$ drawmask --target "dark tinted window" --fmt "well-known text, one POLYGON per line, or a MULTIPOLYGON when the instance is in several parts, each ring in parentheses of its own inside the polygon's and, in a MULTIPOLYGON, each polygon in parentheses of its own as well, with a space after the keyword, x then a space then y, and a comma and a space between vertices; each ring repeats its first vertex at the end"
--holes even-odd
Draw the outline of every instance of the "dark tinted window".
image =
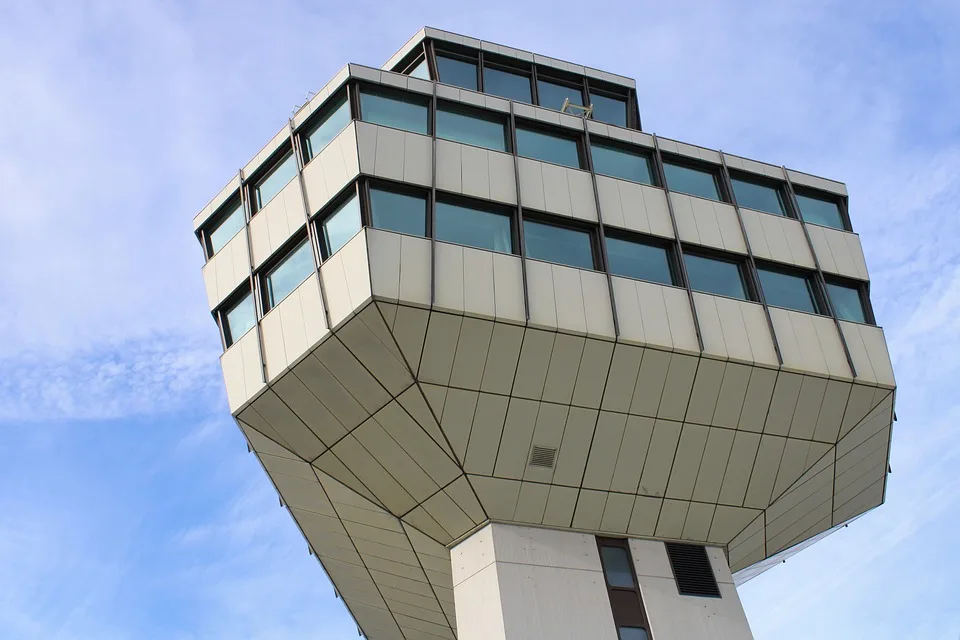
POLYGON ((426 197, 376 188, 370 188, 372 223, 374 227, 413 235, 424 236, 426 232, 426 197))
POLYGON ((436 117, 436 127, 437 137, 500 151, 507 151, 506 134, 506 125, 503 118, 494 114, 476 111, 453 105, 441 103, 438 107, 436 117))
POLYGON ((634 584, 629 555, 625 549, 621 547, 607 546, 601 546, 601 558, 608 586, 614 587, 633 588, 634 584))
POLYGON ((429 110, 425 100, 416 96, 384 91, 377 89, 362 87, 360 91, 360 103, 362 119, 365 121, 422 134, 428 134, 428 118, 429 110))
POLYGON ((786 215, 780 188, 772 184, 752 181, 736 178, 731 179, 738 206, 779 215, 786 215))
POLYGON ((210 255, 216 254, 221 249, 245 226, 245 218, 242 203, 238 200, 234 204, 229 205, 230 209, 224 216, 212 229, 209 233, 210 255))
POLYGON ((540 130, 517 126, 517 155, 576 168, 581 168, 578 143, 575 139, 564 136, 544 132, 540 130))
POLYGON ((812 313, 818 313, 818 308, 814 294, 811 278, 760 267, 758 271, 760 282, 767 304, 812 313))
POLYGON ((437 55, 436 59, 439 73, 439 79, 442 83, 460 87, 475 91, 477 90, 477 67, 476 63, 441 55, 437 55))
POLYGON ((835 200, 797 193, 796 197, 802 219, 807 222, 844 230, 845 228, 838 204, 835 200))
POLYGON ((325 250, 328 257, 334 254, 360 230, 361 226, 360 206, 357 196, 354 194, 323 221, 322 226, 325 250))
POLYGON ((345 93, 317 123, 305 137, 307 160, 311 159, 318 153, 342 130, 350 123, 351 117, 349 104, 345 93))
POLYGON ((539 79, 537 85, 539 102, 540 106, 558 110, 562 108, 565 99, 569 99, 570 103, 583 106, 583 95, 580 87, 573 87, 547 80, 539 79))
POLYGON ((511 253, 513 249, 511 223, 511 219, 509 215, 491 210, 444 202, 436 202, 436 238, 440 240, 500 252, 511 253))
POLYGON ((670 285, 674 284, 671 272, 667 250, 662 247, 610 237, 606 237, 607 252, 611 273, 617 275, 640 279, 670 285))
POLYGON ((505 98, 527 103, 532 103, 531 92, 531 80, 529 76, 491 67, 484 67, 484 92, 505 98))
POLYGON ((281 262, 267 273, 265 278, 267 299, 266 304, 267 309, 272 308, 299 286, 315 268, 312 252, 308 241, 304 240, 281 262))
POLYGON ((591 153, 595 172, 601 174, 645 184, 653 184, 650 157, 641 151, 628 151, 620 147, 606 144, 599 142, 591 141, 591 153))
POLYGON ((719 192, 715 175, 709 170, 693 168, 664 161, 664 170, 668 188, 672 191, 679 192, 714 200, 720 200, 719 192))
POLYGON ((230 307, 224 311, 223 316, 225 325, 223 330, 227 348, 238 340, 256 324, 256 313, 253 296, 248 292, 239 300, 230 307))
POLYGON ((743 279, 740 265, 735 262, 706 257, 687 253, 683 255, 691 288, 697 291, 747 300, 747 291, 743 279))
POLYGON ((826 284, 827 292, 835 312, 839 319, 862 323, 867 321, 860 293, 860 287, 828 282, 826 284))
POLYGON ((257 211, 268 203, 297 175, 297 164, 292 152, 288 152, 267 174, 256 183, 255 190, 255 201, 257 211))
POLYGON ((584 231, 550 225, 525 219, 523 228, 527 256, 536 259, 564 264, 575 267, 586 269, 594 269, 594 264, 591 239, 590 234, 584 231))
POLYGON ((626 100, 619 98, 614 98, 590 92, 590 101, 593 106, 593 110, 592 115, 593 119, 615 125, 621 127, 626 127, 627 123, 626 113, 626 100))
POLYGON ((649 637, 647 633, 643 628, 637 627, 619 627, 619 640, 648 640, 649 637))

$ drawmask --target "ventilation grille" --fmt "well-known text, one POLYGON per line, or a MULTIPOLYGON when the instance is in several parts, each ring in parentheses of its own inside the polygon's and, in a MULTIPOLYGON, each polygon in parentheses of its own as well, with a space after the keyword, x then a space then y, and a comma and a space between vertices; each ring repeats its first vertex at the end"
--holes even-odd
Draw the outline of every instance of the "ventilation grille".
POLYGON ((554 466, 557 452, 556 448, 537 446, 539 445, 533 445, 530 456, 528 466, 552 469, 554 466))
POLYGON ((679 593, 685 595, 711 597, 720 597, 720 593, 706 550, 703 546, 667 542, 666 548, 676 581, 679 593))

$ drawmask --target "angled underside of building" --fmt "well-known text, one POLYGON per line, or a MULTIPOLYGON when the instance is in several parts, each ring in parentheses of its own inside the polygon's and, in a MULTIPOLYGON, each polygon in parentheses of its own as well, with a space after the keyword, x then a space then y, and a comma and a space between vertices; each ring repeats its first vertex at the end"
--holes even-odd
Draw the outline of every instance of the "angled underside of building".
POLYGON ((896 385, 884 337, 871 312, 867 264, 848 215, 846 188, 838 182, 642 132, 634 82, 629 78, 429 28, 420 31, 381 70, 347 64, 193 220, 207 259, 202 276, 226 349, 221 359, 230 409, 290 513, 365 636, 372 639, 750 638, 735 584, 884 501, 896 385))

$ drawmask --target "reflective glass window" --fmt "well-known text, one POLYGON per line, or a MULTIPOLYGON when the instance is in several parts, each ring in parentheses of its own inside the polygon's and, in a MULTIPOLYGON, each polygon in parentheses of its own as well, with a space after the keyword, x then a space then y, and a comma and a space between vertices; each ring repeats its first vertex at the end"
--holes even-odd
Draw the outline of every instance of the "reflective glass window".
POLYGON ((341 131, 350 123, 351 117, 349 105, 346 94, 343 94, 336 103, 330 106, 330 110, 314 125, 305 137, 307 161, 311 159, 318 153, 341 131))
POLYGON ((359 201, 355 193, 335 211, 325 219, 322 225, 323 235, 326 253, 328 257, 334 254, 356 234, 362 226, 361 219, 359 201))
POLYGON ((841 284, 837 283, 827 282, 826 289, 835 312, 839 319, 862 323, 867 323, 866 315, 860 293, 860 287, 841 284))
POLYGON ((517 148, 518 155, 534 159, 563 165, 575 168, 581 169, 579 148, 576 140, 565 136, 552 134, 536 129, 517 126, 517 148))
POLYGON ((252 328, 256 323, 256 311, 253 296, 248 292, 239 300, 224 312, 223 316, 225 324, 223 331, 227 347, 231 346, 252 328))
POLYGON ((694 168, 664 161, 664 171, 668 188, 672 191, 679 192, 714 200, 721 200, 715 174, 709 170, 694 168))
POLYGON ((436 205, 436 239, 443 241, 511 254, 513 248, 511 218, 507 214, 460 204, 438 201, 436 205))
POLYGON ((654 184, 652 177, 651 161, 649 155, 639 151, 629 151, 621 147, 591 140, 591 153, 595 172, 601 174, 650 185, 654 184))
POLYGON ((266 303, 266 309, 271 309, 288 295, 314 271, 315 267, 309 242, 305 239, 296 247, 276 266, 267 273, 265 278, 267 298, 266 303))
POLYGON ((640 279, 668 285, 674 285, 671 272, 668 254, 665 248, 653 245, 606 236, 607 254, 611 272, 616 275, 640 279))
POLYGON ((786 215, 780 188, 772 184, 752 181, 738 178, 730 178, 738 206, 779 215, 786 215))
POLYGON ((273 199, 297 174, 297 164, 292 152, 288 152, 265 176, 256 183, 255 190, 255 202, 258 211, 273 199))
POLYGON ((537 85, 539 104, 544 107, 556 110, 560 110, 565 100, 569 99, 570 103, 577 105, 583 106, 583 95, 582 91, 579 87, 569 86, 540 78, 538 78, 537 85))
POLYGON ((245 226, 245 218, 242 203, 238 200, 235 204, 231 205, 231 210, 213 227, 209 233, 210 255, 214 255, 245 226))
POLYGON ((838 202, 835 200, 797 193, 796 197, 801 216, 804 221, 838 229, 845 230, 845 227, 838 202))
POLYGON ((531 92, 531 80, 529 76, 504 70, 499 68, 485 66, 483 71, 484 75, 484 93, 490 94, 525 103, 532 103, 531 92))
POLYGON ((767 304, 811 313, 819 313, 814 293, 811 278, 764 268, 758 268, 759 279, 767 304))
POLYGON ((616 126, 623 127, 627 127, 627 119, 626 100, 621 98, 614 98, 592 92, 590 94, 590 101, 593 106, 592 118, 596 120, 608 123, 616 126))
POLYGON ((428 131, 428 121, 429 111, 426 101, 421 97, 409 94, 395 93, 361 86, 360 93, 360 103, 362 119, 369 122, 426 135, 428 131))
POLYGON ((374 227, 397 232, 420 236, 426 236, 426 214, 427 202, 424 196, 372 187, 370 191, 372 222, 374 227))
POLYGON ((445 84, 451 85, 475 91, 477 91, 477 67, 476 63, 442 55, 437 55, 436 57, 439 74, 439 81, 445 84))
POLYGON ((594 269, 594 263, 591 239, 589 232, 536 222, 525 219, 523 228, 526 253, 528 257, 545 261, 558 263, 585 269, 594 269))
POLYGON ((739 263, 686 253, 684 257, 684 261, 691 288, 698 291, 745 300, 749 298, 747 292, 739 263))
POLYGON ((429 67, 425 58, 419 62, 409 73, 410 76, 420 78, 426 80, 431 80, 429 71, 429 67))
POLYGON ((619 640, 648 640, 649 637, 647 633, 643 628, 637 627, 627 627, 623 626, 619 628, 619 640))
POLYGON ((476 111, 445 103, 441 103, 438 107, 436 117, 436 125, 437 137, 499 151, 507 151, 506 135, 506 124, 503 118, 494 114, 476 111))
POLYGON ((631 588, 635 587, 630 566, 630 559, 626 549, 620 547, 608 546, 601 546, 601 558, 605 573, 608 586, 614 587, 631 588))

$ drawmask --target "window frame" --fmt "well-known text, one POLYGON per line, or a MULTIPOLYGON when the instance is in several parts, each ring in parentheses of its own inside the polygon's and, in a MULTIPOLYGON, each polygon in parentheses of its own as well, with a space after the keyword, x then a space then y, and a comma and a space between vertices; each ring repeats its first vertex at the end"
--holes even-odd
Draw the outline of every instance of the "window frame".
POLYGON ((519 222, 519 216, 516 206, 490 201, 438 190, 436 194, 436 200, 433 204, 434 209, 431 213, 430 219, 435 225, 437 209, 437 205, 444 204, 477 210, 483 212, 507 217, 510 221, 511 247, 510 254, 494 250, 468 245, 464 245, 437 237, 435 227, 429 237, 447 244, 505 255, 520 255, 519 222))
MULTIPOLYGON (((282 264, 287 258, 291 257, 300 244, 306 242, 313 256, 314 247, 313 247, 305 227, 292 236, 255 270, 254 279, 256 283, 259 297, 260 308, 264 317, 286 299, 290 294, 272 304, 269 303, 269 289, 267 280, 274 270, 282 264)), ((313 274, 318 271, 315 257, 313 257, 313 274)), ((301 285, 310 276, 308 274, 290 293, 301 285)))
MULTIPOLYGON (((748 256, 720 250, 706 246, 681 243, 683 259, 689 255, 733 264, 737 266, 747 299, 736 298, 694 288, 692 282, 689 283, 691 291, 695 293, 700 293, 746 302, 761 303, 759 292, 759 282, 755 278, 750 266, 748 256)), ((684 264, 684 272, 688 274, 688 270, 684 264)))
POLYGON ((865 324, 873 326, 877 326, 876 319, 870 298, 869 291, 869 281, 863 281, 824 273, 824 285, 829 284, 857 289, 864 316, 865 323, 859 323, 858 321, 841 318, 837 314, 832 299, 829 298, 829 290, 825 289, 824 293, 830 302, 829 308, 833 313, 837 320, 844 322, 851 322, 857 324, 865 324))
MULTIPOLYGON (((622 100, 624 103, 624 128, 630 128, 631 119, 630 112, 630 96, 608 88, 601 84, 591 83, 588 77, 585 80, 587 86, 586 95, 589 101, 592 93, 609 99, 622 100)), ((619 125, 609 123, 595 118, 591 112, 591 120, 610 126, 621 128, 619 125)))
POLYGON ((671 279, 671 284, 666 284, 650 280, 617 274, 613 272, 612 267, 609 263, 609 251, 607 250, 608 269, 611 276, 631 279, 663 286, 670 286, 685 289, 679 254, 674 240, 640 233, 635 231, 604 225, 604 237, 613 239, 663 249, 666 253, 668 267, 671 279))
POLYGON ((357 82, 353 93, 356 97, 355 102, 351 103, 355 106, 354 119, 374 126, 383 127, 416 135, 431 137, 435 136, 435 125, 433 117, 432 96, 414 91, 401 89, 390 85, 380 84, 373 82, 357 82), (427 111, 427 131, 422 133, 370 121, 363 119, 362 102, 362 95, 364 91, 373 94, 380 94, 384 97, 410 102, 403 98, 411 98, 415 101, 420 101, 427 111))
POLYGON ((347 125, 336 133, 331 140, 335 139, 353 120, 354 112, 349 91, 347 86, 343 86, 325 101, 321 108, 311 115, 302 126, 298 129, 297 133, 301 154, 301 160, 304 167, 322 151, 327 145, 311 154, 312 148, 309 138, 323 122, 344 104, 340 102, 340 97, 344 98, 350 118, 347 125))
MULTIPOLYGON (((523 104, 535 105, 536 92, 535 94, 532 66, 529 63, 525 64, 506 58, 502 58, 496 55, 491 55, 484 52, 483 61, 483 68, 489 67, 496 71, 523 76, 527 79, 530 96, 530 102, 508 98, 487 92, 485 84, 482 85, 484 94, 506 100, 511 100, 523 104)), ((483 77, 483 69, 481 69, 481 77, 486 81, 483 77)))
MULTIPOLYGON (((522 222, 530 221, 539 224, 588 233, 593 266, 590 270, 605 273, 603 265, 603 248, 600 241, 599 230, 599 225, 582 220, 524 208, 522 212, 522 222)), ((523 257, 529 259, 551 264, 555 264, 576 269, 584 269, 582 267, 546 260, 528 255, 524 235, 523 257)))
POLYGON ((359 181, 353 181, 334 196, 319 210, 310 216, 309 222, 313 227, 313 235, 315 239, 315 248, 322 264, 332 256, 326 244, 322 225, 343 205, 353 196, 357 197, 358 204, 360 211, 360 232, 366 225, 364 215, 364 206, 359 181))
POLYGON ((584 77, 577 74, 566 73, 559 69, 549 68, 534 64, 535 74, 534 79, 537 85, 536 100, 537 98, 536 106, 553 111, 561 112, 559 108, 548 106, 541 104, 539 93, 540 93, 539 84, 542 81, 572 89, 578 89, 581 101, 578 106, 586 107, 588 104, 584 77))
POLYGON ((737 198, 737 207, 792 219, 797 219, 798 212, 793 211, 790 195, 785 182, 769 177, 733 169, 729 171, 732 200, 736 198, 734 181, 736 180, 774 189, 779 199, 783 213, 778 214, 757 209, 743 205, 737 198))
POLYGON ((704 161, 700 161, 680 155, 668 153, 661 153, 661 157, 664 171, 664 189, 669 192, 721 203, 732 204, 732 198, 728 192, 721 173, 723 167, 704 161), (709 173, 713 178, 719 198, 718 200, 670 188, 666 169, 666 165, 673 165, 685 168, 709 173))
POLYGON ((841 231, 850 233, 854 233, 849 216, 847 208, 847 198, 841 195, 808 187, 801 185, 791 185, 794 197, 790 198, 791 207, 795 207, 795 217, 805 223, 817 226, 841 231), (795 196, 801 196, 833 202, 837 206, 843 228, 839 228, 805 220, 800 209, 799 202, 795 196))
POLYGON ((599 560, 604 578, 604 585, 607 591, 617 638, 620 638, 620 627, 637 627, 634 623, 621 623, 622 618, 618 621, 618 614, 612 594, 614 591, 627 594, 633 593, 637 600, 640 616, 642 620, 642 626, 648 637, 652 640, 653 635, 650 629, 650 622, 645 607, 633 558, 628 539, 614 538, 595 536, 599 560), (603 561, 603 547, 619 548, 625 551, 627 556, 631 577, 633 581, 633 589, 612 586, 608 577, 607 569, 603 561))
POLYGON ((281 144, 257 170, 252 173, 250 178, 245 181, 251 218, 257 214, 277 196, 291 182, 295 179, 300 170, 294 150, 289 139, 281 144), (262 183, 281 167, 288 157, 292 157, 297 170, 293 178, 283 185, 271 199, 261 203, 259 190, 262 183))
POLYGON ((656 165, 655 150, 639 145, 629 143, 616 139, 595 135, 590 135, 590 143, 591 167, 594 174, 641 185, 663 188, 656 165), (648 160, 651 183, 639 182, 597 171, 593 156, 593 146, 598 143, 602 147, 606 147, 618 150, 625 153, 643 156, 648 160))
POLYGON ((245 223, 224 245, 221 250, 238 234, 244 231, 249 221, 240 191, 238 189, 222 203, 216 210, 200 227, 199 234, 206 262, 210 260, 220 251, 213 251, 212 244, 212 233, 224 222, 228 219, 239 205, 245 223))
POLYGON ((433 205, 431 195, 431 188, 375 177, 368 177, 363 180, 360 189, 361 220, 362 226, 390 233, 428 239, 433 238, 434 231, 433 226, 433 205), (378 227, 373 224, 373 210, 371 193, 374 189, 422 198, 426 201, 425 212, 425 234, 420 236, 378 227))
POLYGON ((235 345, 239 339, 251 330, 255 329, 259 323, 260 318, 257 303, 256 293, 251 290, 251 281, 248 277, 218 305, 214 312, 215 320, 218 326, 223 347, 225 351, 235 345), (238 305, 246 295, 251 295, 254 311, 254 324, 248 331, 237 337, 232 336, 227 319, 227 313, 238 305))
POLYGON ((482 93, 482 80, 481 59, 478 51, 465 48, 459 49, 455 47, 450 47, 446 43, 440 47, 434 46, 434 57, 437 73, 435 82, 460 89, 482 93), (456 60, 473 64, 476 69, 476 89, 466 88, 444 82, 441 77, 438 58, 445 57, 456 60))
POLYGON ((458 112, 462 115, 488 121, 498 121, 503 125, 504 150, 493 149, 440 136, 436 122, 437 118, 434 114, 434 135, 436 139, 501 153, 513 154, 509 115, 496 110, 480 108, 476 106, 437 97, 435 112, 439 113, 445 106, 449 112, 458 112))
POLYGON ((549 136, 571 140, 576 143, 579 167, 572 167, 568 165, 519 154, 519 142, 517 142, 516 148, 513 152, 517 157, 567 168, 575 169, 583 171, 589 171, 586 153, 586 145, 583 132, 572 129, 568 129, 559 125, 551 125, 534 120, 523 118, 515 118, 514 129, 516 135, 521 129, 537 132, 549 136))
MULTIPOLYGON (((754 260, 757 271, 757 282, 761 289, 763 285, 760 276, 760 271, 767 271, 806 279, 814 308, 813 315, 830 317, 830 307, 827 301, 825 292, 821 289, 816 271, 796 267, 766 260, 754 260)), ((787 310, 810 315, 810 312, 790 307, 785 307, 781 305, 771 304, 764 293, 763 301, 770 307, 787 310)))

